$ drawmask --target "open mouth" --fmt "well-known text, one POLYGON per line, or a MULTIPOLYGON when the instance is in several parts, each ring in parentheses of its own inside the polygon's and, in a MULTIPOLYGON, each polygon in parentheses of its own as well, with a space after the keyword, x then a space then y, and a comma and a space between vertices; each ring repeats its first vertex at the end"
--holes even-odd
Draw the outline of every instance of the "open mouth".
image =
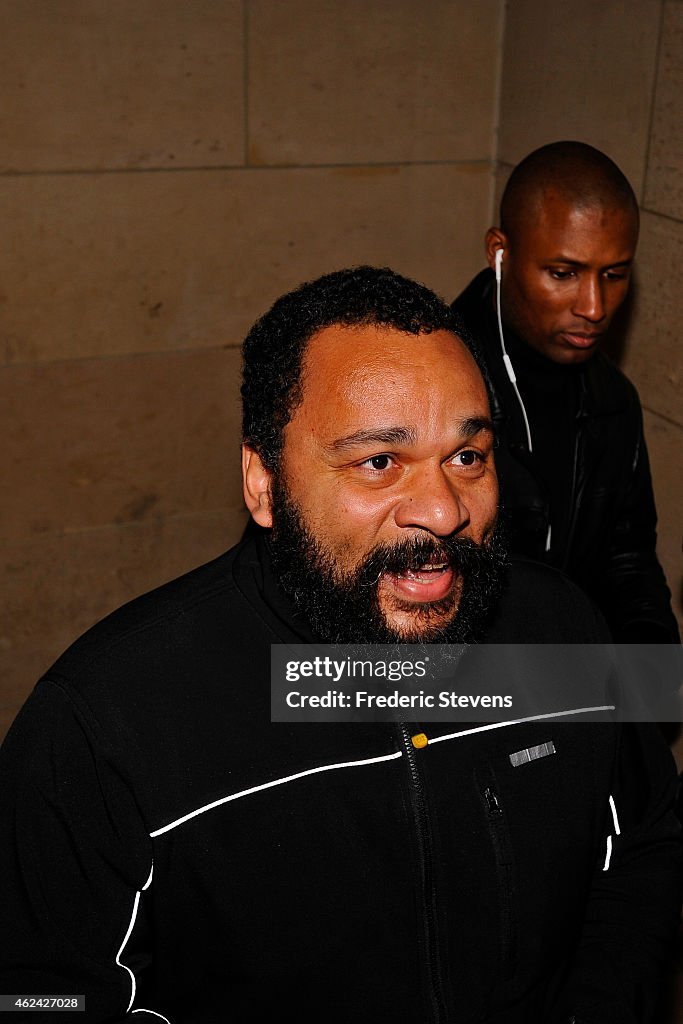
POLYGON ((436 575, 441 574, 449 567, 448 563, 427 564, 415 569, 409 568, 399 575, 406 578, 416 580, 423 583, 429 583, 434 581, 436 575))
POLYGON ((455 574, 449 562, 428 562, 419 566, 407 568, 399 572, 386 572, 382 574, 382 578, 396 596, 405 601, 410 601, 422 603, 441 601, 452 591, 455 580, 455 574))

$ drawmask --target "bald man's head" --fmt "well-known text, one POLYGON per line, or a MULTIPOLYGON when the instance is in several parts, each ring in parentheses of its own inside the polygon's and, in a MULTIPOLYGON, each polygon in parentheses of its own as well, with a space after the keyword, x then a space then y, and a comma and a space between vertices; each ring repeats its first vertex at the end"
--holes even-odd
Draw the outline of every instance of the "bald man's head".
POLYGON ((486 237, 487 259, 493 269, 502 258, 501 305, 504 325, 530 346, 554 362, 570 365, 585 362, 596 350, 614 315, 627 293, 638 234, 638 208, 633 190, 619 168, 604 154, 583 142, 556 142, 534 151, 514 169, 503 195, 500 227, 490 227, 486 237))
POLYGON ((513 240, 517 229, 537 215, 550 194, 559 197, 569 206, 584 210, 591 207, 618 208, 630 211, 638 222, 638 205, 632 187, 617 165, 606 155, 590 145, 575 141, 560 141, 543 146, 529 154, 512 172, 502 196, 500 211, 500 228, 513 240))

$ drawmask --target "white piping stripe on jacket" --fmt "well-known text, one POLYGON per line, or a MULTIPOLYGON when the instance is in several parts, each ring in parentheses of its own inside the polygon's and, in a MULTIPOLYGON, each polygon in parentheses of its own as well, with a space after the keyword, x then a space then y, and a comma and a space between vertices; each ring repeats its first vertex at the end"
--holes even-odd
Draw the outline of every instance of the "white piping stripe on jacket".
MULTIPOLYGON (((609 800, 609 805, 611 810, 613 821, 615 834, 616 836, 620 835, 620 827, 614 799, 610 793, 609 800)), ((607 846, 605 862, 603 867, 603 871, 607 871, 610 865, 612 850, 612 837, 610 833, 607 838, 607 846)))
MULTIPOLYGON (((252 787, 224 797, 196 809, 162 827, 151 832, 150 837, 155 838, 175 828, 189 820, 218 806, 264 790, 288 783, 318 773, 344 768, 361 766, 389 761, 402 756, 402 750, 391 754, 355 761, 344 762, 320 766, 252 787)), ((614 705, 574 709, 539 715, 506 722, 497 722, 430 739, 427 743, 432 744, 475 733, 541 720, 600 711, 616 710, 614 705)))
POLYGON ((392 760, 402 756, 402 750, 391 754, 373 758, 325 765, 310 769, 238 792, 219 799, 197 809, 150 833, 152 839, 211 809, 226 803, 258 792, 294 781, 304 777, 319 773, 343 768, 363 766, 392 760))
POLYGON ((614 824, 615 835, 620 835, 620 827, 619 823, 615 804, 614 799, 611 794, 609 797, 609 802, 612 813, 613 820, 614 824))
POLYGON ((604 864, 603 869, 603 873, 609 869, 612 851, 612 836, 608 834, 606 844, 606 855, 604 864))
POLYGON ((542 714, 525 718, 503 722, 497 722, 429 739, 429 745, 447 740, 490 730, 536 721, 572 715, 584 714, 597 711, 608 711, 615 710, 615 706, 598 706, 592 707, 575 709, 559 712, 542 714))
POLYGON ((147 889, 152 881, 154 867, 153 862, 146 882, 140 890, 136 892, 132 914, 126 934, 116 956, 115 961, 117 965, 127 971, 130 976, 131 982, 131 995, 129 1003, 126 1010, 126 1014, 130 1011, 136 992, 136 982, 134 974, 126 965, 121 963, 120 957, 130 937, 136 920, 141 893, 147 889))

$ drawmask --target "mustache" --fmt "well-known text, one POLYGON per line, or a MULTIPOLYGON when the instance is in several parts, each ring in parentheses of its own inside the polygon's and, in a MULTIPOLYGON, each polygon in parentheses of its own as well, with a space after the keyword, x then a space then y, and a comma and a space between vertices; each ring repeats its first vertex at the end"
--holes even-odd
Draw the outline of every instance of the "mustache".
POLYGON ((490 559, 490 545, 486 543, 480 545, 470 539, 456 536, 441 538, 423 536, 404 539, 393 544, 382 544, 375 548, 364 561, 358 573, 357 585, 363 587, 375 586, 383 573, 401 574, 409 570, 415 571, 428 564, 445 564, 457 573, 464 575, 478 572, 490 559))

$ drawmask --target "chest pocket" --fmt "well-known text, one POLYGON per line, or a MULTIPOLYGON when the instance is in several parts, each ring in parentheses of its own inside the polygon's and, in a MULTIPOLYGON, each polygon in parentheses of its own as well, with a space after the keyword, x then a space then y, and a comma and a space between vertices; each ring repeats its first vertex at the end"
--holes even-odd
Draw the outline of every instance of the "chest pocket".
POLYGON ((517 926, 515 908, 517 880, 510 832, 494 772, 489 768, 480 768, 475 773, 477 786, 482 802, 495 861, 498 892, 499 916, 499 954, 502 977, 508 979, 514 974, 517 955, 517 926))
POLYGON ((580 751, 572 739, 571 724, 554 728, 558 735, 536 736, 529 745, 510 744, 510 750, 500 751, 491 764, 474 769, 474 778, 481 809, 486 821, 498 888, 500 951, 501 969, 505 978, 520 977, 529 979, 540 966, 559 962, 573 946, 581 926, 581 916, 598 855, 605 852, 596 837, 601 834, 604 806, 594 768, 591 744, 581 744, 580 751))

